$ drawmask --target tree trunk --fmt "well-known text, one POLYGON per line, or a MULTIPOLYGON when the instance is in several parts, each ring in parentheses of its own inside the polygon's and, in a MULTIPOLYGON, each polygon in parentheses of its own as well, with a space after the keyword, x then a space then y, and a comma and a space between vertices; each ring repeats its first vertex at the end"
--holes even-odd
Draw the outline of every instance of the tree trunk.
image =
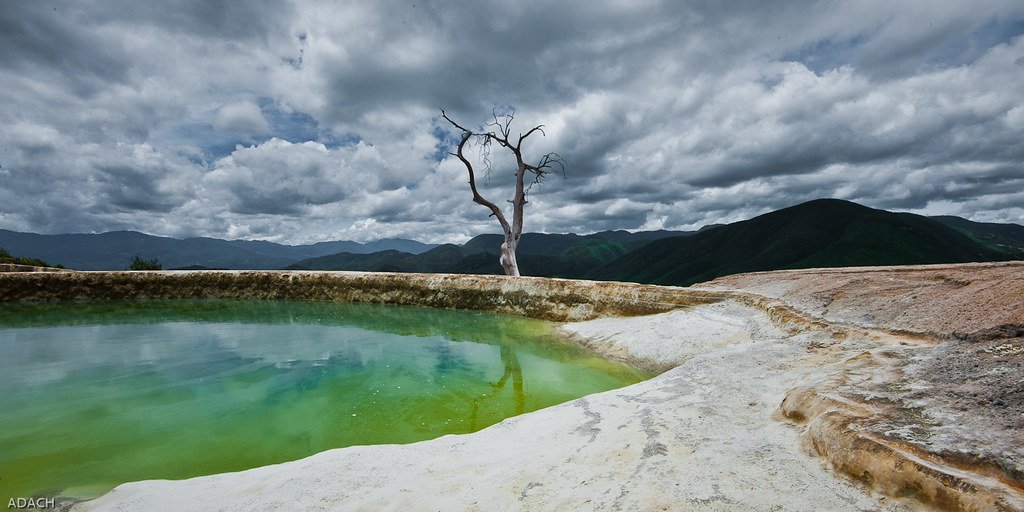
POLYGON ((499 261, 506 275, 511 276, 520 276, 516 256, 516 250, 517 242, 511 237, 511 233, 505 233, 505 240, 500 247, 500 257, 499 261))
MULTIPOLYGON (((543 134, 542 125, 538 125, 524 134, 520 134, 518 140, 513 143, 510 139, 511 130, 510 125, 515 115, 506 114, 503 121, 499 120, 497 112, 493 112, 494 122, 487 125, 496 128, 498 132, 473 132, 455 122, 441 109, 442 117, 463 133, 456 152, 450 154, 457 157, 467 169, 470 188, 473 195, 473 201, 488 208, 501 224, 504 235, 504 240, 500 247, 499 263, 507 276, 521 276, 515 255, 523 227, 524 207, 527 202, 526 197, 525 178, 528 171, 533 173, 534 184, 539 182, 553 166, 560 166, 564 171, 564 160, 556 153, 549 153, 543 156, 537 165, 527 164, 522 157, 521 146, 524 140, 532 134, 538 131, 543 134), (463 151, 467 143, 474 137, 481 139, 486 152, 489 143, 493 141, 512 152, 518 165, 516 173, 515 196, 509 201, 512 205, 512 222, 509 223, 503 211, 497 205, 481 196, 477 188, 475 173, 472 163, 465 157, 463 151)), ((489 170, 489 160, 484 156, 489 170)))

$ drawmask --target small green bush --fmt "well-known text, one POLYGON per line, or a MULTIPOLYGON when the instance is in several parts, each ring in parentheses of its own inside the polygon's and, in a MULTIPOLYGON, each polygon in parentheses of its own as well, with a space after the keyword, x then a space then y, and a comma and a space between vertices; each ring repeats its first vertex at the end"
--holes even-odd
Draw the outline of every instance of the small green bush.
POLYGON ((133 260, 128 270, 162 270, 162 266, 157 258, 146 260, 142 259, 139 255, 135 255, 133 260))
POLYGON ((37 258, 19 257, 14 259, 16 264, 33 266, 48 267, 56 267, 52 265, 45 261, 37 258))
POLYGON ((65 268, 61 265, 52 265, 45 261, 37 258, 23 257, 14 257, 9 254, 9 252, 2 248, 0 248, 0 263, 21 265, 34 266, 60 268, 65 268))

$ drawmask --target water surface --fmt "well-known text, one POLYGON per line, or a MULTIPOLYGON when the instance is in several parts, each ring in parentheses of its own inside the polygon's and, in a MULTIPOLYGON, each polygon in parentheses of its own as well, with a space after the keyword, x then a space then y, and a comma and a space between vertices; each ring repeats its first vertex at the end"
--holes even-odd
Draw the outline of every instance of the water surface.
POLYGON ((304 457, 327 449, 362 444, 405 443, 478 430, 508 417, 643 380, 650 375, 602 358, 553 336, 552 323, 487 313, 390 306, 318 302, 179 301, 4 304, 0 318, 0 499, 45 495, 95 497, 122 482, 156 478, 175 479, 250 468, 304 457))

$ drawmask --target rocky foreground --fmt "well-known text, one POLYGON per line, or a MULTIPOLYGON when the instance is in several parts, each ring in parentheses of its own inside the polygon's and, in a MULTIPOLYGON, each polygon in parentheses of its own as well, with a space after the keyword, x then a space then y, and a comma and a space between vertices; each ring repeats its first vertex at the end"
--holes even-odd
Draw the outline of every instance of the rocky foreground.
POLYGON ((702 285, 702 289, 750 292, 777 299, 834 325, 857 326, 893 334, 885 343, 859 354, 844 353, 844 360, 835 374, 789 391, 780 408, 784 416, 802 425, 813 452, 827 458, 836 469, 888 495, 913 497, 943 509, 1024 510, 1024 303, 1024 265, 1019 263, 977 264, 771 272, 730 276, 702 285))
POLYGON ((118 296, 261 296, 276 282, 276 298, 315 293, 324 297, 491 309, 565 320, 589 319, 562 325, 565 333, 603 353, 664 372, 648 381, 513 418, 479 432, 407 445, 363 446, 328 451, 297 461, 235 473, 175 481, 125 483, 99 499, 76 505, 79 510, 908 510, 920 509, 1024 510, 1024 382, 1024 263, 775 272, 730 276, 690 289, 538 279, 347 273, 73 273, 0 279, 0 301, 118 296))

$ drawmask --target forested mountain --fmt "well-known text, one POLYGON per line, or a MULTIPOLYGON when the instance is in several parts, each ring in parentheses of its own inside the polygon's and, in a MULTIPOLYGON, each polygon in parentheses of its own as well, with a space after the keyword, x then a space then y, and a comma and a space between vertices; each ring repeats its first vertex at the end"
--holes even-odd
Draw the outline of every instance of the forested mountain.
MULTIPOLYGON (((1024 258, 1024 226, 1009 224, 983 224, 957 218, 937 218, 874 209, 846 201, 823 198, 731 224, 710 226, 697 232, 643 232, 609 231, 583 236, 572 234, 523 234, 517 255, 523 275, 629 281, 661 284, 686 285, 733 273, 764 270, 826 267, 944 263, 1003 260, 1024 258)), ((497 258, 501 235, 480 235, 461 246, 445 245, 419 255, 380 254, 377 258, 341 254, 297 263, 288 268, 493 274, 502 273, 497 258)))
POLYGON ((586 274, 587 278, 663 284, 686 285, 736 273, 767 270, 827 267, 951 263, 1017 259, 1019 255, 999 249, 931 218, 907 213, 896 213, 870 208, 843 200, 823 199, 805 203, 699 233, 689 237, 676 237, 657 240, 586 274))
POLYGON ((419 253, 431 249, 435 245, 402 239, 387 239, 364 244, 348 241, 321 242, 309 245, 292 246, 263 241, 225 240, 204 237, 181 239, 154 236, 132 231, 120 231, 97 234, 74 234, 46 235, 0 230, 0 246, 13 253, 28 255, 78 270, 122 270, 127 268, 136 254, 146 259, 157 258, 165 269, 191 266, 233 269, 278 269, 300 260, 342 252, 369 253, 384 250, 399 250, 411 253, 419 253))

